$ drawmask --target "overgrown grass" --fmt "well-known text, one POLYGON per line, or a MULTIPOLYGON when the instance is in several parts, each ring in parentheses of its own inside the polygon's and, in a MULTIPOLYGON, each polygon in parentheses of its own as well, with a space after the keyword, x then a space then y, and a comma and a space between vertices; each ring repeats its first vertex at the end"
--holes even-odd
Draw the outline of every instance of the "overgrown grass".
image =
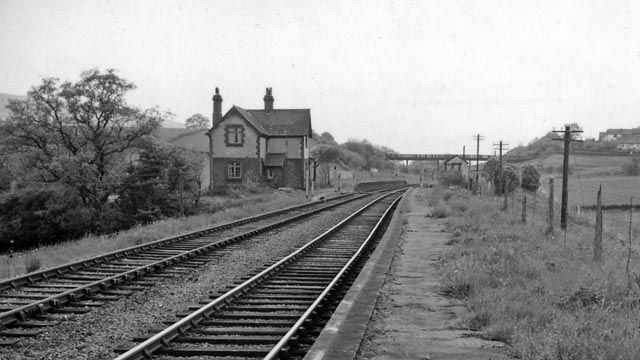
POLYGON ((545 211, 539 211, 535 219, 529 218, 527 224, 520 223, 520 209, 512 207, 505 212, 501 212, 502 200, 481 199, 460 193, 449 197, 449 204, 454 211, 449 218, 450 242, 454 246, 452 252, 441 260, 443 285, 442 290, 447 295, 467 300, 472 312, 472 316, 462 322, 470 329, 481 330, 483 337, 508 342, 515 357, 526 359, 636 359, 640 357, 640 258, 637 246, 633 246, 630 275, 625 274, 625 264, 627 255, 626 240, 606 235, 603 243, 605 260, 601 263, 593 263, 592 256, 593 228, 570 222, 567 234, 556 229, 556 235, 546 235, 545 211), (459 201, 466 206, 452 205, 459 201))
POLYGON ((81 239, 49 246, 44 246, 37 249, 0 256, 0 279, 7 278, 44 268, 60 265, 124 248, 145 243, 214 225, 305 202, 304 192, 297 191, 289 193, 274 192, 244 196, 234 199, 222 197, 202 198, 212 213, 188 217, 167 219, 113 234, 101 236, 88 236, 81 239))

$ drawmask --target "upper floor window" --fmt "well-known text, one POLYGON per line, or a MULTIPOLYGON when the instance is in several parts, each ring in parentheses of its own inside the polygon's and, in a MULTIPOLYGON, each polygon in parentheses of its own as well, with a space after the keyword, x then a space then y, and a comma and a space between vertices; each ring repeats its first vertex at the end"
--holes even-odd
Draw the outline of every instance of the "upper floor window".
POLYGON ((225 142, 227 146, 242 146, 244 143, 244 127, 241 125, 227 125, 225 128, 225 142))

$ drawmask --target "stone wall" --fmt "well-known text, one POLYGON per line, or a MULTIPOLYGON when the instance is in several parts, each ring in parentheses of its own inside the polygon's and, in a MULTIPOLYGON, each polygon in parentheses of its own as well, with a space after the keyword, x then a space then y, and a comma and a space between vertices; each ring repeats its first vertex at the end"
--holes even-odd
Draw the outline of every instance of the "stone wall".
POLYGON ((284 163, 284 187, 289 187, 299 189, 304 189, 304 159, 286 159, 284 163))
POLYGON ((255 158, 213 158, 211 162, 211 183, 210 190, 214 192, 225 192, 230 185, 239 185, 244 181, 256 182, 261 182, 262 178, 260 174, 261 165, 259 159, 255 158), (241 163, 241 179, 228 179, 227 164, 230 162, 236 162, 236 161, 241 163))

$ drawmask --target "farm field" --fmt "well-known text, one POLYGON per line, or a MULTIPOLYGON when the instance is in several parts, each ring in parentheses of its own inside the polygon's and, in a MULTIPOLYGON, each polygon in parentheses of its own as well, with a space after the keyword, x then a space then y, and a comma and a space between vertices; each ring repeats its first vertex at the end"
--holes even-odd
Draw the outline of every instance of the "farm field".
MULTIPOLYGON (((630 161, 628 156, 597 156, 578 154, 570 154, 570 167, 573 171, 573 175, 583 177, 604 176, 623 175, 622 166, 630 161)), ((560 154, 554 154, 542 159, 534 159, 521 164, 531 164, 537 167, 541 174, 561 174, 562 170, 563 156, 560 154)))
MULTIPOLYGON (((569 181, 569 206, 595 205, 597 200, 597 192, 600 185, 602 185, 602 203, 605 205, 624 204, 628 204, 631 196, 635 199, 634 202, 640 203, 640 176, 609 176, 583 177, 572 175, 569 181)), ((561 197, 562 181, 561 176, 556 176, 554 183, 554 195, 559 202, 561 197)), ((548 185, 548 177, 543 182, 548 185)))

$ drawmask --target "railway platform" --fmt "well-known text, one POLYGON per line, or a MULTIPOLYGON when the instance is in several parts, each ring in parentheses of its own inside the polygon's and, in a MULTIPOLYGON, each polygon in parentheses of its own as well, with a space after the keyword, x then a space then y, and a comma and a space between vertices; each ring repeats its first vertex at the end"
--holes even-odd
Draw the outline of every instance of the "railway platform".
POLYGON ((510 359, 503 343, 481 340, 474 332, 460 328, 460 320, 469 314, 463 302, 443 296, 439 294, 440 279, 435 264, 440 257, 449 251, 444 225, 447 220, 427 217, 431 210, 426 201, 429 189, 414 188, 410 190, 399 205, 386 233, 369 261, 306 356, 305 360, 338 359, 440 359, 457 360, 468 359, 497 360, 510 359))

